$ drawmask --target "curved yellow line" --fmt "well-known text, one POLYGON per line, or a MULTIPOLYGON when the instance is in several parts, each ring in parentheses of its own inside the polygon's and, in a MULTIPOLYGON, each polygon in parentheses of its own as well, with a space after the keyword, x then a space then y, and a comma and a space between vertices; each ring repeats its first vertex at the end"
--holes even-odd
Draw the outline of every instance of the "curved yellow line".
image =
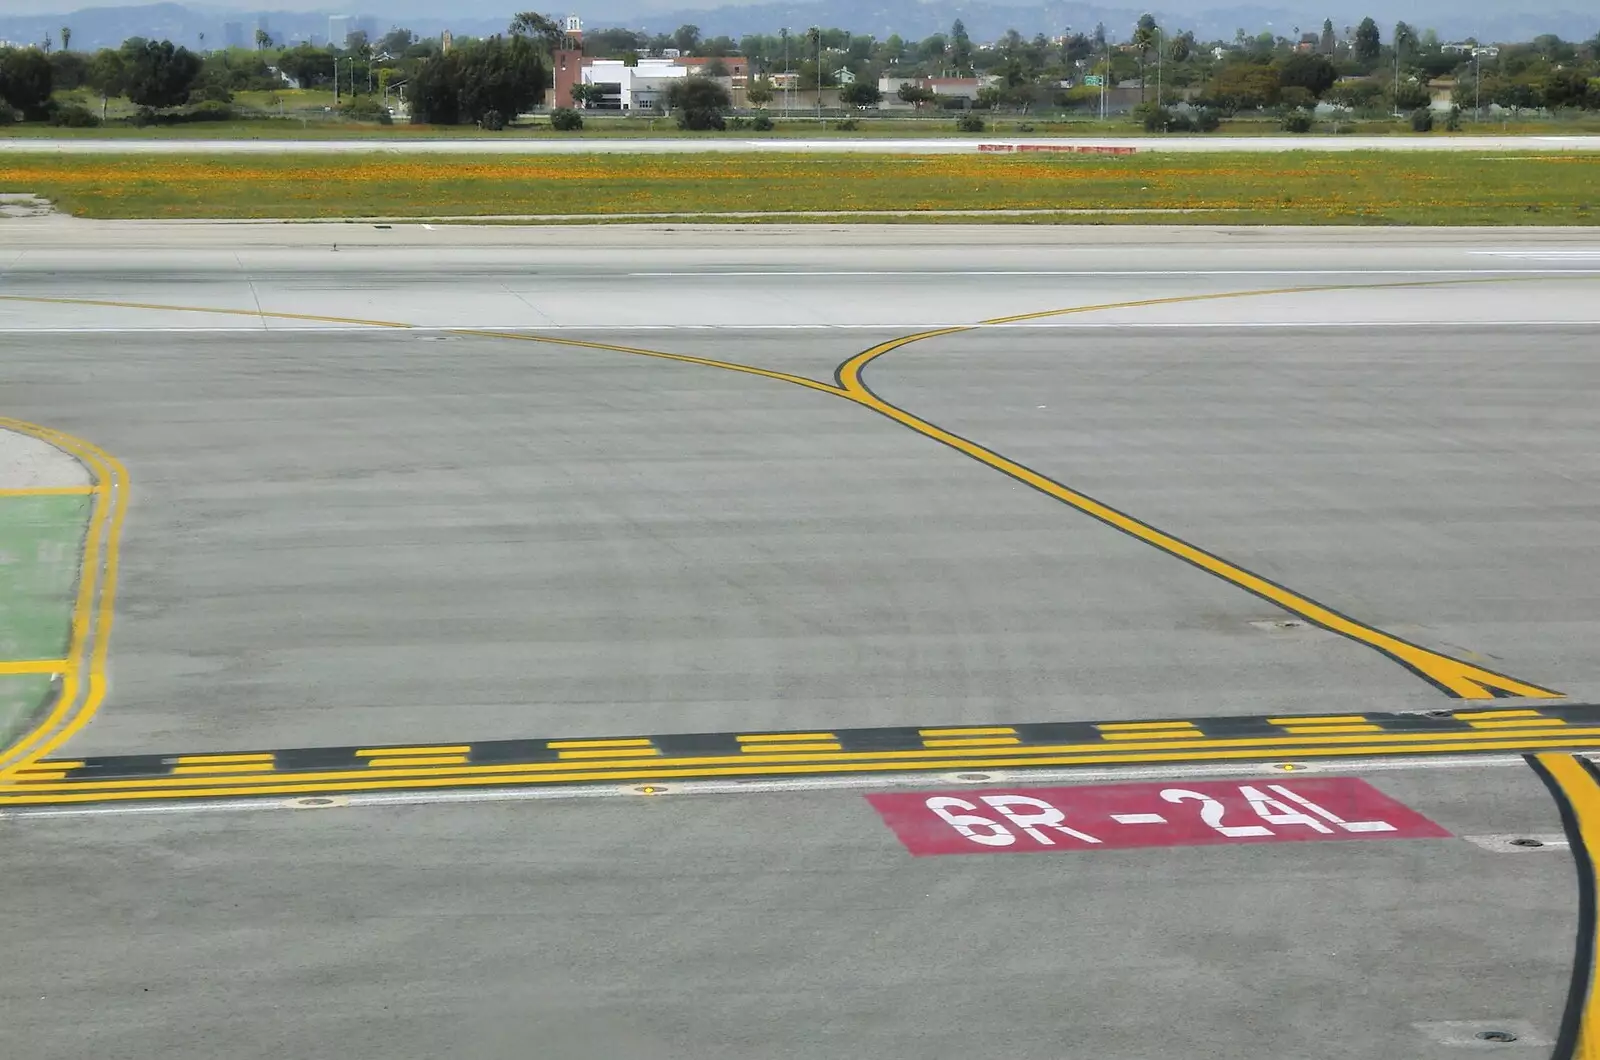
POLYGON ((1406 641, 1336 611, 1068 487, 975 442, 952 433, 878 397, 861 378, 866 367, 881 356, 919 341, 971 331, 984 325, 1006 324, 1111 310, 1318 292, 1429 287, 1549 279, 1544 277, 1502 277, 1373 284, 1327 284, 1177 296, 1071 307, 992 318, 975 325, 943 327, 886 341, 854 355, 839 366, 835 375, 846 396, 918 433, 953 448, 1159 550, 1190 563, 1301 618, 1383 653, 1455 698, 1490 699, 1500 695, 1531 698, 1563 698, 1565 694, 1484 669, 1406 641))
POLYGON ((105 667, 114 612, 120 536, 127 505, 127 473, 121 462, 94 444, 60 431, 0 416, 0 427, 36 437, 68 453, 87 467, 94 480, 94 509, 86 535, 70 625, 68 653, 60 693, 49 711, 22 738, 0 753, 0 783, 62 745, 95 715, 106 693, 105 667))

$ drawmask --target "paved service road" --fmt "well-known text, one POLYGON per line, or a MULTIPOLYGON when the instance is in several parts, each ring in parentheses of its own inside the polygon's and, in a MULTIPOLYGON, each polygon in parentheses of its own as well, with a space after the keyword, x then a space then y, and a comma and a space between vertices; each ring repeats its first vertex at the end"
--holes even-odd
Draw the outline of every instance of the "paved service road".
POLYGON ((598 138, 538 139, 509 137, 428 139, 384 138, 341 140, 145 139, 0 137, 0 153, 139 154, 361 153, 508 154, 849 153, 910 155, 1029 151, 1152 151, 1189 153, 1315 151, 1600 151, 1600 136, 1465 136, 1441 137, 1386 136, 1224 137, 1030 137, 1026 138, 786 139, 673 138, 669 139, 598 138))
POLYGON ((523 1057, 533 1034, 549 1056, 1443 1058, 1494 1044, 1560 1057, 1585 1019, 1567 1008, 1575 934, 1592 940, 1567 844, 1600 818, 1600 786, 1567 751, 1600 743, 1594 405, 1600 232, 1028 229, 559 229, 82 223, 26 220, 0 275, 0 358, 8 367, 5 414, 91 441, 126 465, 129 487, 105 700, 73 740, 0 784, 11 953, 0 982, 17 1055, 523 1057))

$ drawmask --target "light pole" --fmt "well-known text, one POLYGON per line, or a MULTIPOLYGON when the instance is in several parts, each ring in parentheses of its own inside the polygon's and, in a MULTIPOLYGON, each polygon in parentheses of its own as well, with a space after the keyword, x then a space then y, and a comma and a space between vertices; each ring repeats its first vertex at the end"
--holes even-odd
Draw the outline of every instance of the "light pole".
POLYGON ((1480 50, 1478 46, 1474 45, 1474 124, 1481 123, 1481 65, 1480 50))
POLYGON ((1163 58, 1162 54, 1164 37, 1161 29, 1157 26, 1157 96, 1156 103, 1158 108, 1162 106, 1162 64, 1163 58))
POLYGON ((1111 58, 1109 37, 1104 41, 1105 47, 1105 67, 1101 76, 1100 121, 1104 122, 1107 118, 1107 90, 1109 79, 1111 75, 1111 58))
POLYGON ((822 118, 822 88, 823 84, 822 35, 820 27, 815 28, 817 48, 817 92, 816 99, 818 120, 822 118))
POLYGON ((789 57, 789 28, 783 27, 782 34, 784 49, 785 76, 784 83, 784 99, 783 108, 784 116, 788 117, 791 86, 792 81, 789 57))

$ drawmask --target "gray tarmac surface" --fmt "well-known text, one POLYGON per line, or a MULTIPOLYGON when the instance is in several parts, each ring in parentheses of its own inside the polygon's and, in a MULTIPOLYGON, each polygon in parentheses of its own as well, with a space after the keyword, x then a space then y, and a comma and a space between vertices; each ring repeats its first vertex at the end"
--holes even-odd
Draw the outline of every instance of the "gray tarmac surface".
MULTIPOLYGON (((998 245, 991 230, 733 232, 457 230, 283 227, 51 225, 59 235, 0 258, 0 295, 359 317, 423 325, 391 332, 314 320, 0 300, 6 414, 90 437, 127 463, 133 484, 109 700, 70 753, 150 753, 640 732, 1435 709, 1452 703, 1378 654, 1326 633, 1277 629, 1267 605, 846 401, 767 379, 608 351, 449 333, 473 326, 703 355, 822 377, 852 352, 922 327, 1034 310, 1282 287, 1401 284, 1114 309, 927 340, 884 357, 867 376, 883 396, 1364 619, 1581 699, 1597 696, 1592 345, 1600 233, 1025 231, 998 245)), ((1451 839, 913 860, 861 799, 862 787, 273 811, 31 817, 6 822, 1 1000, 14 1056, 667 1057, 1449 1058, 1424 1022, 1522 1021, 1509 1056, 1546 1055, 1566 992, 1576 902, 1568 853, 1500 854, 1451 839)), ((1525 766, 1480 760, 1407 770, 1341 765, 1460 835, 1559 831, 1554 806, 1525 766)))

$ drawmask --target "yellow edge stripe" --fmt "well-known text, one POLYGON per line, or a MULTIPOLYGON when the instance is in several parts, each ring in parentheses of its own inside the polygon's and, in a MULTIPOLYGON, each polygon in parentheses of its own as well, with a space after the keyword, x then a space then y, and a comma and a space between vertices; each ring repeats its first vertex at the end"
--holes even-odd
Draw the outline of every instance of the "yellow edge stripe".
POLYGON ((92 494, 99 490, 93 484, 76 486, 38 487, 4 488, 0 490, 0 498, 13 497, 84 495, 92 494))
POLYGON ((175 760, 176 765, 195 765, 213 763, 273 763, 274 755, 270 753, 219 753, 217 754, 199 754, 178 756, 175 760))
POLYGON ((47 660, 20 660, 0 661, 0 675, 57 674, 64 673, 73 664, 67 659, 51 659, 47 660))
POLYGON ((629 739, 592 739, 560 740, 548 741, 547 746, 553 749, 605 748, 610 747, 620 748, 637 747, 653 747, 652 740, 645 738, 629 739))
POLYGON ((1496 710, 1486 711, 1460 712, 1453 715, 1457 720, 1482 720, 1524 718, 1544 718, 1540 711, 1532 709, 1511 709, 1509 710, 1496 710))
POLYGON ((1564 719, 1522 718, 1518 719, 1491 720, 1485 721, 1468 720, 1467 723, 1476 729, 1515 729, 1536 728, 1553 725, 1558 726, 1567 724, 1564 719))
POLYGON ((1369 724, 1330 725, 1310 726, 1286 725, 1282 726, 1287 732, 1295 734, 1314 735, 1326 733, 1361 733, 1380 732, 1384 731, 1379 725, 1369 724))
MULTIPOLYGON (((1486 747, 1573 747, 1581 736, 1600 746, 1600 727, 1562 729, 1533 738, 1526 732, 1462 733, 1443 741, 1434 733, 1401 733, 1377 735, 1213 740, 1195 741, 1187 746, 1163 742, 1107 746, 1103 744, 1021 746, 1001 750, 986 748, 805 754, 760 759, 762 769, 809 763, 827 764, 836 769, 888 768, 894 763, 944 763, 962 769, 1001 761, 1021 766, 1109 760, 1123 762, 1252 757, 1326 756, 1356 754, 1439 753, 1443 750, 1468 750, 1486 747)), ((304 781, 331 782, 358 779, 440 776, 490 776, 547 774, 558 777, 600 769, 628 769, 640 764, 637 758, 617 756, 611 761, 488 764, 455 769, 441 768, 381 772, 374 769, 265 773, 255 778, 262 785, 276 786, 304 781)), ((0 787, 0 803, 11 790, 77 791, 183 787, 192 782, 164 776, 0 787)), ((751 755, 659 759, 656 770, 696 767, 743 766, 752 763, 751 755)))
POLYGON ((1199 731, 1192 721, 1158 721, 1150 722, 1098 723, 1093 727, 1102 732, 1125 731, 1132 732, 1159 729, 1181 729, 1195 731, 1199 731))
POLYGON ((1013 736, 1017 734, 1014 727, 1004 727, 971 727, 929 728, 919 729, 919 735, 923 737, 1000 736, 1013 736))
POLYGON ((812 741, 837 741, 837 735, 832 732, 811 732, 807 733, 742 734, 737 736, 737 741, 742 744, 749 743, 765 743, 812 741))
POLYGON ((1342 716, 1304 716, 1270 717, 1265 720, 1270 724, 1277 725, 1329 725, 1363 723, 1367 722, 1366 716, 1360 715, 1344 715, 1342 716))
POLYGON ((924 746, 928 748, 1004 746, 1020 744, 1020 737, 991 736, 985 737, 947 739, 924 739, 924 746))
POLYGON ((817 741, 808 743, 782 744, 756 744, 744 746, 742 749, 746 756, 755 755, 828 751, 840 751, 843 747, 836 741, 817 741))
POLYGON ((259 771, 261 763, 251 762, 237 762, 231 763, 220 762, 216 763, 183 765, 175 766, 170 773, 174 776, 197 775, 211 775, 225 773, 250 773, 259 771))
POLYGON ((470 752, 470 745, 444 745, 442 746, 416 746, 367 749, 360 749, 355 752, 355 756, 372 758, 420 755, 464 755, 470 752))
MULTIPOLYGON (((972 762, 956 759, 915 762, 875 761, 868 766, 847 762, 751 763, 747 758, 742 766, 706 767, 674 767, 670 759, 655 768, 551 774, 538 772, 505 772, 488 775, 411 776, 382 780, 366 774, 350 774, 351 779, 332 786, 299 777, 284 778, 296 782, 268 787, 246 785, 198 787, 178 791, 143 789, 106 792, 73 790, 60 794, 34 794, 37 788, 16 789, 27 793, 0 797, 0 805, 34 805, 214 797, 276 797, 322 793, 334 787, 341 793, 526 784, 531 785, 586 782, 821 774, 862 771, 895 772, 971 768, 972 762)), ((1238 750, 1200 752, 1175 750, 1168 754, 1104 754, 1086 757, 1064 757, 1035 760, 997 758, 984 761, 987 767, 1102 764, 1125 764, 1256 759, 1262 756, 1238 750)), ((1350 757, 1415 753, 1415 748, 1344 747, 1318 748, 1295 745, 1281 749, 1283 757, 1350 757)), ((1506 749, 1521 750, 1544 747, 1570 747, 1568 741, 1552 740, 1503 742, 1506 749)), ((1482 743, 1441 743, 1424 749, 1429 754, 1482 750, 1482 743)))
POLYGON ((449 755, 417 757, 375 758, 369 762, 370 769, 394 768, 418 766, 438 766, 456 764, 466 764, 468 756, 464 755, 449 755))
MULTIPOLYGON (((1576 822, 1578 835, 1570 838, 1581 844, 1588 857, 1579 859, 1580 871, 1586 861, 1590 879, 1581 882, 1592 898, 1600 888, 1595 861, 1600 852, 1600 787, 1586 768, 1570 754, 1540 754, 1535 757, 1549 777, 1560 789, 1576 822)), ((1578 1020, 1577 1037, 1571 1052, 1564 1055, 1563 1060, 1600 1060, 1600 971, 1594 967, 1597 939, 1588 938, 1590 968, 1574 968, 1574 975, 1585 975, 1587 979, 1578 1020)), ((1591 916, 1587 929, 1592 933, 1600 928, 1591 916)))
POLYGON ((631 758, 661 757, 661 752, 652 746, 633 748, 615 748, 580 750, 565 750, 558 752, 559 758, 566 760, 577 759, 631 758))

